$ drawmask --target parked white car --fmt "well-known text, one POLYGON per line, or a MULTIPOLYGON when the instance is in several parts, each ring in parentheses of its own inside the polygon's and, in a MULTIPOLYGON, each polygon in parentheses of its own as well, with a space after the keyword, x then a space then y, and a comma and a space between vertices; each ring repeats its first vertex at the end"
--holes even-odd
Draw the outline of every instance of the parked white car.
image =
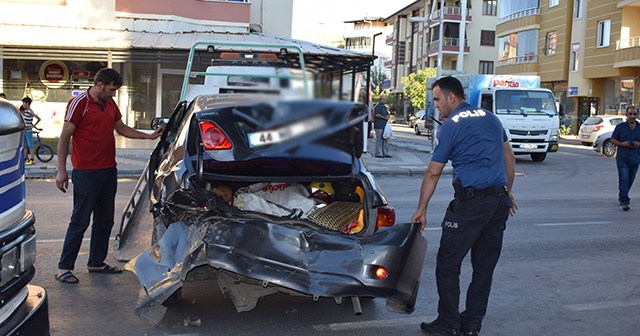
POLYGON ((589 146, 593 146, 598 136, 608 132, 612 132, 616 125, 626 120, 624 116, 620 115, 594 115, 587 118, 587 119, 581 126, 579 132, 579 138, 583 145, 589 146))

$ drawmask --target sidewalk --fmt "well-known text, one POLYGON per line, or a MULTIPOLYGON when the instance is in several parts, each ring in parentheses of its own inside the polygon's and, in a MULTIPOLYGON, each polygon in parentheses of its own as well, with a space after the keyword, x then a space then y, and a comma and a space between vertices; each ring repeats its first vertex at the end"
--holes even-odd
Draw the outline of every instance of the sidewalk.
MULTIPOLYGON (((377 158, 372 154, 376 144, 373 138, 368 140, 368 151, 363 154, 363 158, 369 171, 374 175, 397 175, 422 176, 431 158, 430 146, 421 146, 399 137, 391 137, 390 142, 390 152, 393 158, 377 158)), ((138 178, 144 169, 151 153, 158 141, 128 139, 120 136, 116 136, 116 158, 119 177, 138 178)), ((44 179, 55 178, 57 171, 57 156, 52 161, 45 163, 36 162, 36 165, 25 166, 27 179, 44 179)), ((67 169, 71 170, 70 154, 67 159, 67 169)), ((445 166, 445 173, 450 173, 450 165, 445 166)))

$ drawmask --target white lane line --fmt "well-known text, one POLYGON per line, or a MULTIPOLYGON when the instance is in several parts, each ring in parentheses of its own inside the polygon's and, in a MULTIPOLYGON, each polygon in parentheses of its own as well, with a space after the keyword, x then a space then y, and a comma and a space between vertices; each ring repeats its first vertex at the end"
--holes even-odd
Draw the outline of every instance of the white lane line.
POLYGON ((414 324, 417 326, 422 322, 435 320, 436 316, 424 316, 422 317, 418 317, 383 320, 379 320, 356 322, 335 323, 314 325, 313 329, 317 331, 345 331, 354 330, 371 329, 385 327, 404 326, 414 324))
MULTIPOLYGON (((64 241, 64 239, 37 239, 37 243, 63 243, 64 241)), ((83 238, 82 242, 86 242, 90 241, 90 238, 83 238)), ((111 236, 110 241, 115 241, 115 238, 111 236)))
POLYGON ((575 222, 555 223, 547 223, 533 224, 533 226, 539 226, 543 227, 548 226, 567 226, 588 225, 606 225, 617 224, 616 222, 608 221, 601 221, 599 222, 575 222))
POLYGON ((634 306, 640 306, 640 298, 635 300, 622 300, 608 301, 588 303, 568 305, 565 306, 568 310, 573 311, 579 311, 596 310, 603 309, 618 308, 634 306))

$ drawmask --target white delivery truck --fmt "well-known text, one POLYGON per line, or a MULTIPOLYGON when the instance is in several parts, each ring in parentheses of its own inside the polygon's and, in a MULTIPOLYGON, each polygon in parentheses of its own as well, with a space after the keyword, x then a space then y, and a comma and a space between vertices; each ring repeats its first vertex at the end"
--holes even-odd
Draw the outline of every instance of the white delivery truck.
MULTIPOLYGON (((464 87, 467 100, 472 105, 483 108, 492 112, 500 119, 512 145, 512 149, 516 155, 526 154, 531 156, 533 161, 540 162, 544 160, 548 152, 556 152, 558 148, 559 120, 554 97, 550 90, 540 88, 540 76, 463 74, 454 76, 459 79, 464 87)), ((428 90, 428 99, 432 100, 432 93, 428 90)), ((436 79, 429 79, 428 89, 432 82, 436 79)))

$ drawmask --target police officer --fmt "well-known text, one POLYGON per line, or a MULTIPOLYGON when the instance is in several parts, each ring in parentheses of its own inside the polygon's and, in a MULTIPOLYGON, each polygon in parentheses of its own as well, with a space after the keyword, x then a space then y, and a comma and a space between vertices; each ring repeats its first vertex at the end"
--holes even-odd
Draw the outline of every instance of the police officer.
POLYGON ((504 228, 509 215, 515 215, 517 208, 511 190, 515 173, 515 159, 505 132, 498 118, 490 112, 472 106, 465 101, 463 88, 459 80, 453 77, 442 77, 431 86, 435 106, 446 120, 439 129, 432 158, 424 174, 417 210, 411 218, 412 222, 419 222, 423 231, 426 225, 426 214, 429 201, 433 194, 447 160, 452 162, 455 194, 447 209, 442 224, 442 233, 436 266, 436 278, 439 297, 438 316, 433 322, 421 324, 421 329, 428 335, 460 335, 469 336, 478 335, 486 309, 494 270, 501 252, 504 228), (473 278, 467 291, 466 310, 460 313, 458 309, 460 292, 459 277, 462 261, 470 250, 473 270, 473 278))

